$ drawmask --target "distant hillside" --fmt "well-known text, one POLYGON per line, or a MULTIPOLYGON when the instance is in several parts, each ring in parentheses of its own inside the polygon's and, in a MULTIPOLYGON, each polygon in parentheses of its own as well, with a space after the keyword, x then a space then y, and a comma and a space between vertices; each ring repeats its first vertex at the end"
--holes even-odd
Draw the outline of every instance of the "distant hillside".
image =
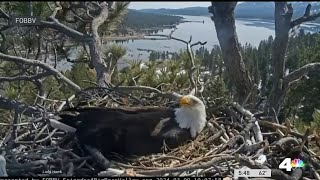
MULTIPOLYGON (((236 19, 237 18, 252 18, 269 19, 273 19, 274 17, 274 2, 243 2, 245 3, 238 4, 235 10, 236 19)), ((212 15, 208 13, 208 8, 206 7, 188 7, 190 8, 172 9, 143 9, 138 11, 143 12, 158 14, 182 15, 201 16, 210 16, 212 15)), ((304 14, 305 10, 306 6, 307 8, 308 3, 312 3, 312 10, 315 10, 315 12, 319 12, 320 6, 320 2, 291 2, 294 9, 294 18, 298 17, 304 14)), ((316 21, 316 22, 320 22, 320 21, 319 17, 316 21)))
POLYGON ((138 11, 142 12, 158 14, 162 14, 179 15, 187 15, 198 16, 202 16, 211 15, 208 12, 208 8, 206 7, 187 7, 189 8, 173 9, 168 9, 164 8, 158 9, 142 9, 138 11))
POLYGON ((161 27, 165 25, 171 25, 178 24, 183 18, 179 16, 168 15, 158 14, 148 13, 130 9, 128 12, 128 13, 124 19, 123 24, 126 28, 127 27, 137 30, 137 29, 150 28, 161 27))
MULTIPOLYGON (((274 19, 274 2, 246 2, 238 5, 237 6, 235 12, 236 17, 243 18, 253 18, 270 19, 274 19)), ((294 10, 293 18, 297 18, 303 15, 308 4, 311 3, 312 5, 312 9, 310 9, 315 11, 313 12, 319 12, 320 6, 320 2, 292 2, 292 6, 294 10)), ((320 19, 318 19, 317 22, 320 22, 320 19)))
POLYGON ((235 10, 235 14, 236 18, 254 18, 269 19, 273 19, 274 17, 274 2, 243 2, 245 3, 238 4, 235 10))

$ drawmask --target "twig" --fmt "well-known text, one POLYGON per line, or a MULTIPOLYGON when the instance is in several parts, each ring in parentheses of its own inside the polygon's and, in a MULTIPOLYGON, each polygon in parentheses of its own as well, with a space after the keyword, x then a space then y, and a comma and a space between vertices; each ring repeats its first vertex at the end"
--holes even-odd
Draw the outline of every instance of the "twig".
POLYGON ((172 99, 177 99, 181 97, 181 95, 177 93, 173 92, 174 93, 166 93, 162 92, 159 90, 158 89, 146 86, 118 86, 120 87, 115 87, 116 90, 123 91, 131 91, 140 90, 148 92, 153 92, 159 94, 160 96, 172 99))
POLYGON ((60 72, 47 64, 37 60, 32 60, 20 57, 12 56, 4 54, 0 52, 0 57, 2 60, 19 63, 25 64, 27 65, 38 66, 57 76, 57 78, 61 79, 62 80, 67 84, 74 90, 76 91, 80 91, 81 89, 81 88, 69 79, 66 77, 60 72))
POLYGON ((67 165, 67 167, 69 167, 67 172, 67 176, 73 176, 74 166, 75 165, 71 162, 70 161, 67 165))
POLYGON ((3 155, 0 155, 0 177, 7 177, 8 176, 6 168, 6 160, 3 155))
POLYGON ((57 112, 60 112, 67 102, 68 100, 69 102, 72 101, 75 97, 75 95, 72 95, 72 96, 67 99, 67 100, 60 104, 61 105, 57 108, 57 112))
POLYGON ((308 138, 310 134, 310 128, 307 128, 307 129, 302 139, 302 142, 299 148, 300 150, 301 152, 305 144, 308 140, 308 138))
POLYGON ((91 154, 96 161, 106 169, 109 168, 110 164, 110 161, 105 158, 96 148, 91 147, 87 145, 85 145, 86 150, 91 154))
POLYGON ((74 128, 58 121, 54 119, 49 119, 49 124, 50 122, 51 127, 55 128, 68 132, 72 133, 76 132, 76 128, 74 128))
POLYGON ((223 157, 219 157, 215 158, 208 162, 204 163, 203 163, 200 165, 192 165, 184 167, 170 168, 165 168, 158 170, 140 171, 136 172, 138 173, 146 175, 162 175, 168 173, 172 173, 185 171, 189 171, 197 169, 204 169, 209 167, 213 165, 211 164, 216 164, 225 160, 232 160, 236 157, 232 156, 221 156, 223 157))
POLYGON ((311 4, 308 4, 308 5, 303 16, 293 21, 291 21, 290 28, 292 28, 305 22, 311 21, 315 20, 320 17, 320 13, 316 13, 311 15, 310 16, 311 4))

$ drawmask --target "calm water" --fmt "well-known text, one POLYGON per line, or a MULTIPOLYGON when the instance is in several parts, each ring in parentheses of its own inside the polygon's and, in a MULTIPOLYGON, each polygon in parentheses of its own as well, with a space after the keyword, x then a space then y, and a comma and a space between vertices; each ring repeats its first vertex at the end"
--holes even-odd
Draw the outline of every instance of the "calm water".
MULTIPOLYGON (((215 45, 218 45, 218 41, 213 21, 209 17, 197 16, 183 16, 186 20, 195 21, 204 21, 204 23, 192 22, 182 23, 177 26, 178 29, 174 32, 173 37, 189 40, 191 34, 193 39, 192 42, 202 41, 207 41, 207 44, 203 47, 210 49, 215 45)), ((236 29, 240 43, 244 44, 249 43, 256 47, 259 44, 261 40, 267 39, 270 35, 274 36, 274 24, 272 21, 268 21, 256 19, 236 19, 236 29)), ((181 42, 173 40, 129 40, 131 41, 121 43, 128 49, 128 54, 123 58, 128 59, 132 59, 147 60, 149 56, 149 53, 145 51, 138 51, 138 49, 148 49, 158 51, 165 51, 174 52, 178 51, 183 48, 185 48, 185 44, 181 42)), ((317 31, 318 24, 313 23, 309 23, 301 27, 307 31, 317 31)), ((164 34, 168 35, 171 31, 171 29, 167 29, 162 32, 157 34, 164 34)), ((195 46, 194 49, 197 49, 201 46, 195 46)))
MULTIPOLYGON (((194 22, 181 23, 177 27, 178 29, 174 32, 173 37, 180 38, 188 41, 192 34, 192 42, 194 43, 199 41, 203 42, 207 41, 207 43, 204 47, 211 50, 214 45, 218 45, 218 41, 215 29, 214 24, 209 17, 195 16, 183 16, 186 20, 195 21, 204 21, 204 23, 194 22)), ((184 43, 174 40, 130 40, 122 43, 128 50, 126 55, 122 59, 118 61, 118 67, 121 68, 127 65, 126 60, 132 60, 132 59, 145 61, 149 59, 149 53, 145 51, 140 51, 137 49, 148 49, 156 51, 161 51, 176 52, 181 49, 185 49, 187 47, 184 43)), ((271 35, 274 36, 274 22, 265 20, 255 19, 236 19, 236 29, 240 43, 244 44, 249 43, 254 46, 259 45, 260 41, 266 39, 271 35)), ((313 23, 309 23, 301 26, 307 33, 309 31, 314 32, 319 31, 320 24, 313 23)), ((58 70, 65 70, 69 69, 72 65, 72 63, 67 62, 63 59, 58 65, 58 70)), ((79 53, 78 49, 76 47, 70 57, 72 59, 76 59, 79 53)), ((171 29, 167 29, 162 32, 157 34, 164 34, 168 35, 171 31, 171 29)), ((201 46, 193 46, 193 49, 197 49, 201 46)))

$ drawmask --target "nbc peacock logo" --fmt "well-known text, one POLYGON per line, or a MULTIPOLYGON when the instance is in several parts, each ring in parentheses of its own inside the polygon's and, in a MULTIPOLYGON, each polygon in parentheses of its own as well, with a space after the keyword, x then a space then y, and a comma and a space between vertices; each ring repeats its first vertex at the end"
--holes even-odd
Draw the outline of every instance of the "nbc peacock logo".
POLYGON ((286 169, 286 171, 291 171, 293 167, 294 168, 303 167, 305 166, 304 162, 300 159, 295 159, 291 160, 291 158, 285 158, 279 165, 279 169, 286 169))
POLYGON ((294 159, 293 161, 292 159, 291 166, 294 167, 304 167, 304 162, 302 160, 298 159, 294 159))

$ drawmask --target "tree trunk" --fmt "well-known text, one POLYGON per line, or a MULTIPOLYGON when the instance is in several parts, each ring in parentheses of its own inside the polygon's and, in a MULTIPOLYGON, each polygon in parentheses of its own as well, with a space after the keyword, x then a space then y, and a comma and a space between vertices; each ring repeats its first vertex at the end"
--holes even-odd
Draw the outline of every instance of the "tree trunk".
POLYGON ((244 101, 250 92, 253 86, 253 84, 248 71, 245 69, 245 65, 242 58, 240 51, 237 34, 236 33, 235 21, 234 10, 238 2, 212 2, 212 6, 208 9, 213 15, 212 20, 214 21, 218 39, 222 52, 224 63, 226 67, 227 72, 231 79, 233 84, 236 88, 238 101, 241 103, 244 101))
POLYGON ((98 85, 102 87, 107 87, 105 86, 109 83, 111 83, 111 74, 107 67, 106 66, 103 57, 102 48, 101 48, 102 46, 100 42, 100 40, 95 39, 94 42, 90 43, 89 45, 91 61, 93 65, 96 72, 96 80, 98 85))
POLYGON ((94 19, 93 20, 91 25, 93 41, 89 43, 89 47, 90 51, 91 61, 96 71, 97 81, 98 85, 102 87, 106 87, 108 85, 107 84, 111 83, 111 71, 107 66, 105 62, 103 57, 101 37, 99 36, 98 29, 100 25, 104 23, 107 19, 109 14, 109 9, 107 4, 105 3, 99 15, 94 19))
POLYGON ((284 101, 284 98, 286 94, 287 84, 284 84, 283 78, 285 74, 284 75, 285 67, 285 57, 287 50, 289 35, 290 26, 292 15, 292 7, 285 2, 275 2, 275 10, 274 14, 275 20, 275 39, 273 44, 272 55, 272 82, 273 86, 268 99, 269 110, 274 109, 277 115, 279 114, 282 105, 284 101))

